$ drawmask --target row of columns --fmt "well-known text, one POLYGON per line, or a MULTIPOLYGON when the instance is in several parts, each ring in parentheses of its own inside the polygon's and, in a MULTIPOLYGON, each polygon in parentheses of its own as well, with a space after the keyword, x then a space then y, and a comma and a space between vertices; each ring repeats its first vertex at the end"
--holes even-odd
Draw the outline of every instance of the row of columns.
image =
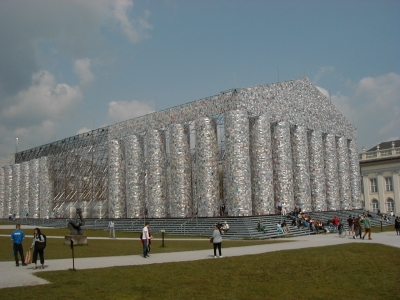
POLYGON ((25 212, 29 214, 29 217, 36 218, 47 218, 52 217, 52 208, 53 204, 52 193, 52 184, 49 171, 49 164, 47 156, 29 161, 0 168, 0 216, 7 217, 10 215, 14 215, 19 218, 24 216, 25 212))
POLYGON ((296 204, 306 211, 333 210, 361 208, 361 200, 358 159, 355 142, 346 138, 311 130, 302 125, 290 126, 289 122, 282 121, 271 124, 268 117, 264 115, 249 119, 247 111, 237 110, 225 113, 225 156, 223 162, 223 191, 224 199, 219 200, 218 153, 217 135, 215 119, 209 118, 202 118, 195 121, 196 154, 195 160, 191 160, 188 128, 181 124, 170 126, 169 139, 170 158, 166 169, 167 161, 165 131, 148 130, 141 145, 140 136, 131 136, 123 140, 122 146, 120 141, 111 141, 109 155, 109 177, 110 203, 120 211, 111 211, 113 217, 137 217, 146 212, 148 217, 188 217, 190 213, 203 217, 216 216, 222 200, 231 216, 268 214, 276 212, 276 203, 279 202, 288 209, 292 209, 296 204), (120 180, 125 172, 121 164, 126 166, 125 181, 120 180), (116 160, 121 165, 113 165, 116 160), (126 195, 122 192, 126 185, 126 195))
MULTIPOLYGON (((361 208, 361 201, 358 156, 355 141, 316 130, 311 130, 302 125, 292 126, 286 121, 271 123, 267 115, 249 118, 247 111, 237 110, 224 113, 224 133, 225 153, 222 168, 219 164, 216 122, 213 118, 200 118, 194 121, 195 141, 195 157, 190 154, 190 131, 188 125, 174 124, 169 127, 168 138, 164 130, 148 129, 145 135, 132 135, 120 140, 111 140, 108 145, 108 216, 115 218, 136 218, 144 215, 155 218, 170 217, 182 218, 197 215, 201 217, 211 217, 219 214, 219 206, 223 201, 230 216, 271 214, 276 212, 276 205, 279 201, 286 209, 291 209, 296 205, 307 211, 330 210, 361 208), (223 172, 223 179, 218 175, 223 172)), ((32 218, 53 218, 55 207, 48 157, 0 168, 0 213, 4 216, 15 213, 20 216, 27 211, 32 218)))

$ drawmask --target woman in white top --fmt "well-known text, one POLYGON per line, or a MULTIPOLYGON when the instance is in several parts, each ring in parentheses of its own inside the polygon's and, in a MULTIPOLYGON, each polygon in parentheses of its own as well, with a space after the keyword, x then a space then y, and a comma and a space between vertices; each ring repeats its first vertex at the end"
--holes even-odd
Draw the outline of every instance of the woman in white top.
POLYGON ((221 248, 222 240, 221 229, 217 224, 216 226, 212 236, 213 240, 214 258, 217 258, 216 251, 217 247, 219 252, 219 257, 222 258, 221 248))
POLYGON ((33 260, 32 262, 36 265, 32 268, 34 269, 38 269, 37 262, 37 258, 38 254, 39 254, 41 265, 40 269, 44 269, 44 256, 45 240, 46 237, 42 234, 39 228, 35 228, 34 231, 33 241, 31 246, 30 249, 34 248, 33 256, 33 260))

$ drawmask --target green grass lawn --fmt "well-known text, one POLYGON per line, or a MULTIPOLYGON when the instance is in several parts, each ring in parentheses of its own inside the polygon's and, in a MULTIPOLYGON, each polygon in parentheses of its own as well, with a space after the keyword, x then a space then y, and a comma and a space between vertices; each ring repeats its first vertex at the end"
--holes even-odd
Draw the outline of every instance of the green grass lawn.
MULTIPOLYGON (((82 246, 75 246, 74 251, 75 258, 92 257, 117 256, 138 254, 142 253, 142 245, 140 241, 138 233, 130 233, 130 237, 135 238, 134 240, 119 240, 107 239, 103 240, 89 239, 88 245, 82 246)), ((169 240, 170 236, 165 239, 165 247, 161 247, 162 243, 161 239, 152 241, 151 253, 163 253, 211 249, 209 240, 200 239, 192 241, 182 240, 169 240)), ((45 250, 45 259, 56 259, 69 258, 72 256, 70 246, 64 244, 64 239, 47 237, 47 246, 45 250)), ((281 239, 275 239, 273 240, 223 240, 223 247, 233 247, 272 243, 289 242, 281 239)), ((0 237, 0 242, 2 246, 0 249, 0 261, 13 261, 12 246, 12 242, 10 238, 6 237, 0 237)), ((29 248, 33 239, 28 237, 23 240, 23 246, 25 253, 29 248)), ((45 234, 56 236, 55 232, 62 229, 48 230, 45 234)), ((84 231, 90 236, 95 237, 95 229, 94 232, 84 231)), ((11 234, 11 232, 3 233, 4 230, 1 230, 0 234, 11 234)))
POLYGON ((50 281, 51 285, 44 285, 1 289, 1 299, 72 299, 76 300, 83 299, 211 299, 225 300, 246 299, 400 299, 399 285, 400 249, 376 244, 357 243, 334 246, 284 251, 238 257, 228 257, 221 259, 208 259, 190 262, 157 264, 138 266, 116 267, 101 269, 69 271, 38 272, 37 276, 50 281))

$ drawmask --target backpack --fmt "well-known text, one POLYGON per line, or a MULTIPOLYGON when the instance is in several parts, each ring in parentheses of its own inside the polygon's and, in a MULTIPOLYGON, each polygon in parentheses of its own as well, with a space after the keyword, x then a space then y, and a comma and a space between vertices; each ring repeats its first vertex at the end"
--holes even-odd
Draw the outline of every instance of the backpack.
MULTIPOLYGON (((41 235, 45 240, 44 239, 44 243, 35 243, 35 249, 39 251, 45 249, 47 244, 47 239, 46 235, 42 234, 41 235)), ((41 240, 41 238, 39 235, 39 239, 41 240)))
POLYGON ((47 242, 47 236, 43 234, 42 235, 44 239, 44 244, 43 242, 44 246, 43 249, 46 248, 47 242))

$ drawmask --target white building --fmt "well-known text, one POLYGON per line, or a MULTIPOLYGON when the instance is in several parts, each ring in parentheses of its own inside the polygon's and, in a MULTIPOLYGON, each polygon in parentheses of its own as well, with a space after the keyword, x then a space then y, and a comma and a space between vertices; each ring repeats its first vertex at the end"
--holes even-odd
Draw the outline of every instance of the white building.
POLYGON ((400 165, 400 140, 384 142, 366 151, 363 147, 363 152, 359 155, 360 167, 362 178, 362 190, 364 202, 364 206, 366 210, 377 212, 379 209, 381 213, 400 212, 400 193, 399 189, 400 185, 399 177, 400 165))

